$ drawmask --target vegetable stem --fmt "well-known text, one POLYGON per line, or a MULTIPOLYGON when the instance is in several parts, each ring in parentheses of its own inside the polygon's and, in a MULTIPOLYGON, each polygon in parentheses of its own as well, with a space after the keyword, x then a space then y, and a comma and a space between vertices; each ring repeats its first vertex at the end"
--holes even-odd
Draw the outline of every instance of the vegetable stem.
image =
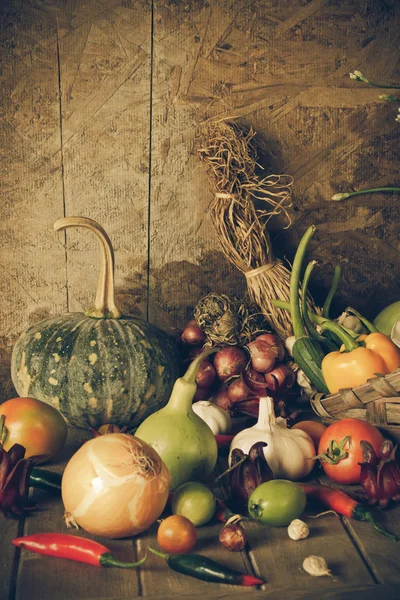
POLYGON ((290 283, 290 310, 291 312, 293 329, 295 338, 298 339, 306 335, 305 327, 302 318, 300 307, 299 296, 300 272, 306 250, 311 239, 316 230, 315 226, 311 225, 304 234, 298 246, 292 267, 290 283))
POLYGON ((341 201, 351 197, 359 195, 368 193, 381 192, 400 192, 400 187, 380 187, 376 188, 372 188, 364 189, 352 192, 342 193, 338 193, 332 196, 331 200, 336 201, 341 201))
POLYGON ((97 223, 91 219, 84 217, 65 217, 57 220, 54 224, 54 229, 56 232, 69 227, 86 227, 96 235, 100 243, 101 248, 100 261, 100 271, 96 296, 94 307, 88 309, 85 314, 91 317, 100 319, 109 318, 121 318, 121 313, 115 304, 114 291, 114 253, 111 241, 104 229, 97 223))
POLYGON ((322 316, 326 318, 330 318, 330 308, 332 300, 337 290, 340 281, 341 273, 341 269, 340 265, 336 265, 334 271, 331 288, 325 300, 322 311, 322 316))
POLYGON ((302 285, 301 308, 301 312, 304 323, 310 336, 317 340, 318 342, 322 343, 326 340, 316 331, 313 323, 309 315, 307 307, 307 294, 308 286, 312 271, 314 266, 318 264, 316 260, 314 260, 309 262, 304 273, 302 285))
POLYGON ((345 347, 345 351, 349 352, 359 347, 359 345, 351 335, 345 331, 343 327, 332 321, 326 319, 321 325, 321 329, 324 331, 330 331, 333 333, 341 340, 345 347))
POLYGON ((157 556, 166 560, 168 559, 170 555, 166 553, 163 553, 157 550, 156 550, 149 546, 148 549, 151 553, 157 556))

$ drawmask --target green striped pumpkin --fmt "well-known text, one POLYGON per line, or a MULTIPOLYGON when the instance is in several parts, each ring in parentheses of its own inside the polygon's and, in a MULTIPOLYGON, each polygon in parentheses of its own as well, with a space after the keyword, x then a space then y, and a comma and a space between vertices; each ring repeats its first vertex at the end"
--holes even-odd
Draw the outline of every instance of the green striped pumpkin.
POLYGON ((11 367, 12 380, 20 397, 31 396, 57 407, 72 427, 97 427, 105 423, 133 427, 141 423, 145 418, 165 405, 169 398, 173 384, 178 375, 179 364, 175 345, 166 333, 146 322, 135 318, 122 316, 115 305, 113 277, 114 263, 111 243, 105 231, 94 221, 81 217, 69 217, 56 221, 55 230, 73 226, 89 227, 99 238, 102 246, 102 258, 101 271, 95 306, 84 313, 70 313, 45 319, 24 332, 14 346, 11 367))

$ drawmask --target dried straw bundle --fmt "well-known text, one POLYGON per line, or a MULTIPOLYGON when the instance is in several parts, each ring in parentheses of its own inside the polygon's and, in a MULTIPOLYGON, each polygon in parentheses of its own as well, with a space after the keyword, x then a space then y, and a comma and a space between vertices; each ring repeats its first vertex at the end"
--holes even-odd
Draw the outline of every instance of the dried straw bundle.
POLYGON ((289 302, 290 284, 290 271, 273 253, 269 234, 266 226, 269 219, 274 215, 284 212, 290 227, 291 221, 288 211, 291 205, 290 188, 293 182, 289 175, 270 175, 261 179, 256 175, 257 159, 257 149, 254 138, 256 134, 252 129, 248 131, 234 123, 223 121, 212 121, 202 133, 201 147, 198 151, 201 160, 205 162, 216 193, 210 207, 212 221, 222 246, 223 254, 246 275, 248 290, 251 301, 258 305, 278 335, 284 338, 293 334, 290 315, 287 311, 274 307, 269 300, 278 298, 289 302), (254 200, 265 202, 265 209, 255 209, 254 200))

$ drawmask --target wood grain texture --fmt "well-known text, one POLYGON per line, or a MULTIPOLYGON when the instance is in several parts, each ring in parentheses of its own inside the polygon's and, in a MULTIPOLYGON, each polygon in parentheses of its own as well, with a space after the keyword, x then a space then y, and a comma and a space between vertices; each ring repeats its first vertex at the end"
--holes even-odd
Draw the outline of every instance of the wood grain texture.
MULTIPOLYGON (((148 168, 149 160, 151 8, 146 1, 127 3, 120 0, 107 3, 99 13, 88 2, 68 3, 65 11, 58 17, 59 29, 60 72, 62 99, 61 123, 65 197, 65 211, 67 215, 83 215, 94 219, 103 225, 111 239, 115 250, 117 298, 124 312, 144 316, 147 310, 148 204, 148 168)), ((70 310, 83 310, 91 304, 97 283, 98 250, 96 241, 79 231, 67 232, 67 267, 70 310)))
POLYGON ((297 588, 301 589, 306 587, 311 590, 320 589, 323 594, 332 587, 332 581, 326 577, 312 577, 302 569, 303 560, 311 555, 324 557, 338 585, 351 585, 355 580, 366 583, 375 583, 361 559, 356 549, 349 544, 349 538, 339 520, 335 516, 329 515, 315 519, 308 518, 309 514, 314 516, 315 512, 308 511, 302 518, 306 521, 310 529, 310 536, 304 540, 296 542, 289 538, 286 527, 278 528, 270 527, 255 523, 251 523, 244 525, 249 533, 250 557, 257 574, 263 573, 267 580, 267 584, 262 589, 279 588, 283 590, 297 588), (330 542, 327 544, 328 535, 330 542))
POLYGON ((59 100, 56 23, 53 14, 41 11, 36 4, 4 1, 0 13, 1 109, 0 136, 1 203, 0 210, 0 287, 3 300, 0 317, 1 372, 0 392, 2 398, 10 397, 14 392, 10 382, 9 367, 11 347, 23 329, 51 313, 61 312, 66 309, 65 287, 65 258, 63 249, 54 245, 52 222, 63 212, 62 168, 60 157, 47 151, 46 144, 50 138, 60 139, 59 100))

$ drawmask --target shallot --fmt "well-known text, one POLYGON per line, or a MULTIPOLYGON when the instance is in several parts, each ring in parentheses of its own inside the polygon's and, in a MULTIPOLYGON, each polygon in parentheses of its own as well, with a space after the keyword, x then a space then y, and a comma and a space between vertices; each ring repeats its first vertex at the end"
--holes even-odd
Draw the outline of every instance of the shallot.
POLYGON ((247 362, 247 358, 245 353, 241 348, 234 346, 229 346, 222 348, 214 358, 214 367, 218 376, 220 381, 224 382, 236 375, 238 375, 245 369, 247 362))
POLYGON ((189 345, 199 346, 203 345, 206 340, 206 335, 202 329, 196 324, 191 324, 186 326, 181 336, 182 340, 189 345))
POLYGON ((213 383, 215 379, 216 374, 214 366, 210 362, 206 357, 200 364, 195 380, 198 387, 201 388, 210 388, 213 383))
POLYGON ((228 388, 228 395, 231 402, 232 403, 244 400, 255 395, 247 386, 242 376, 240 376, 231 382, 228 388))
POLYGON ((231 403, 228 392, 228 387, 225 383, 221 384, 216 393, 212 398, 213 403, 214 403, 221 408, 225 410, 228 410, 231 403))
POLYGON ((226 524, 221 530, 219 534, 219 540, 226 549, 233 552, 237 552, 243 550, 247 542, 247 535, 244 529, 241 525, 237 523, 232 522, 226 524))
POLYGON ((274 367, 276 362, 283 360, 285 353, 284 347, 279 337, 273 334, 262 334, 249 343, 247 346, 251 356, 251 362, 254 369, 262 373, 267 373, 274 367))

